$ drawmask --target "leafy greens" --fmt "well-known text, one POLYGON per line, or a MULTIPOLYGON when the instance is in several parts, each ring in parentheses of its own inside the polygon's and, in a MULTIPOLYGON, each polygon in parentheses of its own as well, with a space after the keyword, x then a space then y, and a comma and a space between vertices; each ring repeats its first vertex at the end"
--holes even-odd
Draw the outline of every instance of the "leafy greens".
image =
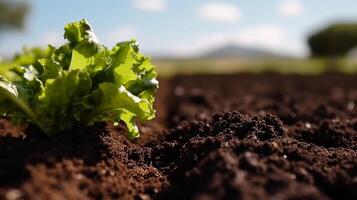
POLYGON ((21 55, 16 56, 10 64, 13 76, 0 76, 0 114, 8 116, 16 123, 28 122, 37 126, 44 132, 49 135, 71 128, 79 124, 90 126, 98 122, 110 121, 116 124, 122 121, 127 125, 129 132, 129 137, 134 138, 139 137, 139 132, 135 123, 137 119, 142 120, 154 119, 155 111, 153 107, 154 93, 158 87, 155 68, 150 62, 149 58, 141 54, 135 40, 118 43, 110 50, 99 43, 89 24, 86 19, 65 25, 64 37, 69 42, 57 48, 50 46, 44 50, 37 49, 27 50, 21 55))

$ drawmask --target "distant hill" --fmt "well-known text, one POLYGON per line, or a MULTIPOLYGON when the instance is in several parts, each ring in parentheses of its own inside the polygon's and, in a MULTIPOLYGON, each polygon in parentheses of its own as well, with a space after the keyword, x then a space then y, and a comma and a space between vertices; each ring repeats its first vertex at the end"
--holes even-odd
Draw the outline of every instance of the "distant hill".
POLYGON ((253 48, 245 47, 234 45, 229 45, 214 49, 200 56, 200 57, 205 58, 224 58, 228 57, 230 58, 234 57, 241 58, 287 58, 290 56, 283 55, 266 50, 257 49, 253 48))

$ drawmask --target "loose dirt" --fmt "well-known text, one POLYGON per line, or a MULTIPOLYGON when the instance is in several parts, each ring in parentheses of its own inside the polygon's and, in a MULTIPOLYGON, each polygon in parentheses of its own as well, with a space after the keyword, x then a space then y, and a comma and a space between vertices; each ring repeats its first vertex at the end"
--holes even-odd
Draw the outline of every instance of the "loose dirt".
POLYGON ((197 200, 234 199, 287 199, 291 200, 304 199, 357 199, 357 77, 345 75, 302 76, 265 74, 265 75, 178 76, 168 80, 162 79, 157 98, 157 120, 140 125, 142 137, 134 142, 125 138, 125 128, 102 124, 88 128, 79 127, 52 137, 48 137, 38 132, 36 128, 13 127, 6 119, 0 119, 0 167, 0 199, 128 199, 193 199, 197 200))

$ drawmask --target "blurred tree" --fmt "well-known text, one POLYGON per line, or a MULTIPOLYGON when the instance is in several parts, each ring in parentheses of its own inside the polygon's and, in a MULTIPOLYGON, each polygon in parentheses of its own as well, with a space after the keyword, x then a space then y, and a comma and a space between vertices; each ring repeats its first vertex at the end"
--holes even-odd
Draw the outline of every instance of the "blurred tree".
POLYGON ((25 17, 26 17, 29 10, 29 7, 27 3, 23 2, 7 0, 0 0, 0 32, 5 30, 8 29, 22 29, 24 26, 25 17))
POLYGON ((326 28, 319 31, 308 38, 308 44, 310 48, 311 52, 311 56, 316 57, 339 57, 346 56, 353 48, 357 47, 357 24, 353 23, 349 24, 344 24, 333 24, 326 28))

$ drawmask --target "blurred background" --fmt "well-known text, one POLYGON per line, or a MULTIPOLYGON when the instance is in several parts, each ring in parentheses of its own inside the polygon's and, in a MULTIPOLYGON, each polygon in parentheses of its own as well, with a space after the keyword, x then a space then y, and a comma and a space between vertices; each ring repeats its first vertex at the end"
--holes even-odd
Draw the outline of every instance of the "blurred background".
POLYGON ((136 38, 143 53, 151 56, 161 75, 170 75, 180 73, 220 73, 276 71, 282 73, 316 74, 328 71, 351 73, 357 73, 357 1, 351 0, 230 0, 73 0, 0 0, 0 56, 2 60, 9 59, 26 47, 45 47, 48 43, 57 46, 63 43, 63 28, 66 23, 85 18, 90 22, 100 41, 107 46, 113 46, 116 42, 136 38))

